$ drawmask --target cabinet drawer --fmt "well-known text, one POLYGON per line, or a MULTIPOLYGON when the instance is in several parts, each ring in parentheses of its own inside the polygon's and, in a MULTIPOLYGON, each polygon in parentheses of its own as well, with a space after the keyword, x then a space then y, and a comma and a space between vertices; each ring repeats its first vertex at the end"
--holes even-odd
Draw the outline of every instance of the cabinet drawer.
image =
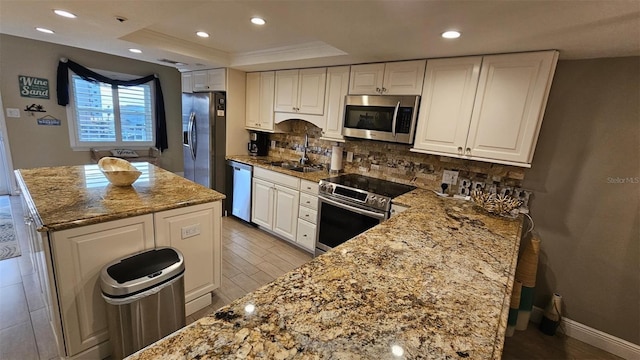
POLYGON ((296 241, 297 243, 305 248, 310 250, 314 250, 315 248, 316 229, 316 225, 301 219, 298 219, 298 229, 296 241))
POLYGON ((314 224, 316 224, 317 218, 317 211, 308 208, 303 206, 300 206, 299 211, 299 218, 305 220, 314 224))
POLYGON ((301 179, 300 182, 300 191, 315 195, 319 194, 318 193, 318 189, 319 185, 317 182, 313 182, 306 180, 301 179))
POLYGON ((254 167, 254 171, 253 176, 267 181, 287 187, 292 188, 297 190, 299 186, 300 180, 298 178, 268 170, 258 167, 254 167))
POLYGON ((318 200, 316 196, 308 195, 310 194, 300 193, 300 205, 314 210, 317 210, 318 206, 318 200))

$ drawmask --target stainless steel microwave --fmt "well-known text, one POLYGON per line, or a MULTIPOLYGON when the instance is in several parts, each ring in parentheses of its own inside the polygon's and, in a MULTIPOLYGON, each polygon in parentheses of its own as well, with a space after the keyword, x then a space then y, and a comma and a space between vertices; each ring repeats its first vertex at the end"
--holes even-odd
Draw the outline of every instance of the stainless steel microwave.
POLYGON ((346 96, 343 129, 343 136, 409 144, 413 144, 420 96, 363 95, 358 96, 346 96))

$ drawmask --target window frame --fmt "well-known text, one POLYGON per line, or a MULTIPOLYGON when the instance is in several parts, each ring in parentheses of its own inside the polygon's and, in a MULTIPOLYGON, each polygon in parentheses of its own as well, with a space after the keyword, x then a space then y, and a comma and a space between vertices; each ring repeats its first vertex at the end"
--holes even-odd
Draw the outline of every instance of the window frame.
MULTIPOLYGON (((73 76, 78 74, 69 69, 68 79, 69 87, 69 102, 66 107, 70 144, 73 151, 87 151, 93 149, 114 149, 123 148, 135 150, 141 150, 156 146, 156 130, 157 116, 155 107, 156 95, 152 80, 144 84, 149 84, 151 99, 151 131, 152 139, 149 141, 108 141, 94 142, 80 141, 78 134, 75 99, 75 86, 73 80, 73 76)), ((114 114, 116 138, 121 137, 121 130, 120 107, 118 92, 116 90, 113 96, 114 104, 114 114)), ((140 76, 95 69, 90 69, 93 71, 109 78, 126 81, 138 78, 140 76)))

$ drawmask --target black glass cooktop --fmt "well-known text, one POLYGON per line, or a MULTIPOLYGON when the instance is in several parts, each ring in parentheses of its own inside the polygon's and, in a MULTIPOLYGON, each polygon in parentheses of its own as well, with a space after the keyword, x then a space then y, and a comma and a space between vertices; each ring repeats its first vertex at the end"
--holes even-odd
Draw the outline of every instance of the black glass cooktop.
POLYGON ((365 176, 357 174, 345 174, 339 176, 326 179, 324 180, 326 181, 344 186, 369 192, 373 194, 385 196, 393 198, 413 190, 415 189, 415 187, 375 178, 365 176))

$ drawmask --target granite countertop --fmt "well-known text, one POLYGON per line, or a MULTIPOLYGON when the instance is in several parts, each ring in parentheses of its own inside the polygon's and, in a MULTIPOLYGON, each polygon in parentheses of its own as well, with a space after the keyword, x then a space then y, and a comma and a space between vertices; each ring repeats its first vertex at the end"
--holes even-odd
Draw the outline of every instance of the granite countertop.
POLYGON ((227 156, 226 159, 236 161, 250 165, 260 167, 269 170, 293 176, 302 179, 314 182, 318 182, 323 179, 333 176, 326 170, 303 173, 289 170, 279 166, 273 166, 269 163, 276 161, 291 161, 293 160, 269 156, 261 156, 239 155, 233 155, 231 156, 227 156))
POLYGON ((96 165, 50 167, 16 170, 15 175, 25 200, 35 218, 39 231, 55 231, 171 209, 222 200, 226 196, 146 162, 133 162, 132 164, 142 172, 140 178, 129 187, 118 187, 110 184, 96 165))
POLYGON ((399 198, 401 203, 411 208, 285 275, 131 356, 130 359, 216 358, 223 359, 248 358, 288 359, 497 359, 501 358, 521 232, 522 218, 506 219, 479 212, 468 201, 440 198, 429 190, 417 189, 399 198))

